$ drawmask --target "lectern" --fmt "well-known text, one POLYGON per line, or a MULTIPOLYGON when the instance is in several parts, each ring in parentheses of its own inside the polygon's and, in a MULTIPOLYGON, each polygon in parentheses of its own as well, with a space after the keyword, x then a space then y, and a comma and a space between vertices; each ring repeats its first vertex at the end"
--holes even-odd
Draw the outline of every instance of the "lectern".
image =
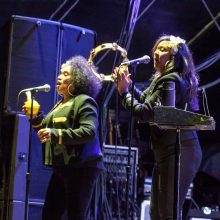
POLYGON ((180 130, 215 130, 215 122, 213 118, 213 117, 208 116, 187 111, 173 107, 167 106, 158 106, 154 107, 154 119, 152 123, 162 129, 172 129, 176 130, 175 158, 174 189, 174 198, 173 215, 173 219, 178 220, 179 220, 179 189, 180 165, 180 154, 181 150, 180 135, 180 130))

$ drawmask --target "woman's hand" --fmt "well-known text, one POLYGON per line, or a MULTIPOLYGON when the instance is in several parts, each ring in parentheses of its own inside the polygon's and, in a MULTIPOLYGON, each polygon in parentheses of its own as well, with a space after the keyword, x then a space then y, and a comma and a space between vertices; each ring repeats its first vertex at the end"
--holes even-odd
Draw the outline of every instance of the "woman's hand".
POLYGON ((39 139, 41 143, 45 143, 46 141, 50 141, 51 139, 51 129, 49 128, 42 128, 44 129, 40 129, 37 133, 39 139))
MULTIPOLYGON (((25 101, 23 107, 22 105, 22 110, 28 118, 30 118, 31 112, 31 100, 27 100, 29 101, 25 101)), ((35 100, 33 100, 33 108, 32 112, 33 116, 32 114, 33 117, 37 115, 39 111, 40 107, 40 104, 35 100)))
POLYGON ((116 67, 114 70, 113 76, 115 79, 115 83, 117 86, 118 91, 120 95, 126 92, 128 92, 129 85, 130 85, 132 81, 130 77, 131 75, 128 71, 128 69, 129 68, 121 66, 123 67, 116 67))
POLYGON ((29 118, 30 116, 28 113, 28 109, 25 103, 22 107, 22 113, 23 111, 25 115, 29 118))

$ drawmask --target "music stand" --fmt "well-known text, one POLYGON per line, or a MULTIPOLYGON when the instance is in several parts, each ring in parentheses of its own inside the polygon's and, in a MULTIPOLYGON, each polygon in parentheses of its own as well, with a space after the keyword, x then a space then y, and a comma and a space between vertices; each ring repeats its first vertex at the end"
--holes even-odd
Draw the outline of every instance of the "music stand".
POLYGON ((213 118, 212 117, 183 110, 168 106, 158 106, 154 107, 154 119, 152 123, 151 124, 157 125, 159 128, 164 129, 171 130, 176 130, 175 156, 174 187, 174 193, 173 214, 173 219, 179 220, 179 190, 180 168, 181 145, 180 140, 180 131, 183 130, 215 130, 215 122, 213 118))

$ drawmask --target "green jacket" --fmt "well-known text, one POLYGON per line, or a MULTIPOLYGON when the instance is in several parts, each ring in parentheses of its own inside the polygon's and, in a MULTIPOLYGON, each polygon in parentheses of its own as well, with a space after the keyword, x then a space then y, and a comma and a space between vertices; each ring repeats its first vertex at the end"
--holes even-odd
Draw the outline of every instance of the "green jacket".
POLYGON ((61 166, 67 165, 70 166, 96 166, 102 159, 102 155, 100 147, 98 132, 98 108, 97 104, 94 99, 86 95, 82 95, 74 96, 67 102, 60 107, 60 103, 62 100, 58 102, 46 116, 43 120, 43 114, 40 114, 37 118, 33 120, 33 126, 37 131, 41 128, 51 128, 51 141, 46 142, 43 146, 44 150, 44 160, 46 165, 61 166))

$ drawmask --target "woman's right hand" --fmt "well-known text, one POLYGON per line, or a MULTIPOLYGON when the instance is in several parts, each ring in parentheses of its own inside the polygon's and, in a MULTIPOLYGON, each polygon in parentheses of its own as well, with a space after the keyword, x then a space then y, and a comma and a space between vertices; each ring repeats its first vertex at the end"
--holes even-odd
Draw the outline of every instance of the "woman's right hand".
MULTIPOLYGON (((22 105, 22 110, 28 118, 30 118, 31 112, 31 101, 29 100, 27 101, 25 101, 23 107, 22 105)), ((33 113, 32 111, 33 116, 36 116, 38 113, 40 108, 40 104, 35 100, 33 100, 33 113)))
POLYGON ((22 107, 22 113, 23 111, 25 115, 29 118, 28 111, 28 109, 25 103, 24 104, 22 107))
POLYGON ((51 139, 51 129, 49 128, 42 128, 44 129, 40 129, 37 134, 39 139, 41 143, 45 143, 46 141, 50 141, 51 139))
POLYGON ((114 70, 113 75, 115 79, 115 83, 117 86, 118 91, 120 95, 126 92, 128 92, 128 89, 132 81, 130 77, 132 75, 129 72, 127 67, 123 67, 124 66, 120 67, 116 67, 114 70))

